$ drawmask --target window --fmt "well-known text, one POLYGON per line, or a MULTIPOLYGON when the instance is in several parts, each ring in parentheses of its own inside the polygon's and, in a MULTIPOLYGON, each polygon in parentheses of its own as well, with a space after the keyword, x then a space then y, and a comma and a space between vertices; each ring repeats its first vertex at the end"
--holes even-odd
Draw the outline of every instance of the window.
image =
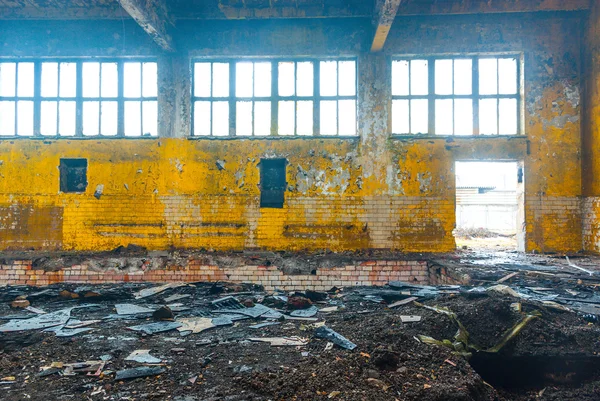
POLYGON ((59 168, 60 174, 60 191, 64 193, 80 193, 85 192, 88 184, 87 179, 87 159, 60 159, 60 164, 59 168))
POLYGON ((356 61, 349 59, 331 60, 263 60, 231 61, 199 61, 194 63, 193 86, 193 98, 194 108, 193 135, 218 137, 231 136, 245 137, 252 136, 351 136, 356 135, 356 61))
POLYGON ((0 62, 0 136, 30 136, 53 137, 126 136, 136 137, 157 135, 157 66, 156 62, 126 61, 57 60, 47 61, 0 62))
POLYGON ((260 176, 261 190, 260 207, 267 208, 283 208, 285 192, 287 184, 286 175, 286 169, 287 159, 261 159, 260 166, 260 176))
POLYGON ((392 64, 392 130, 393 134, 478 135, 516 135, 520 133, 520 64, 517 57, 511 56, 494 57, 490 56, 467 56, 452 58, 393 59, 392 64))

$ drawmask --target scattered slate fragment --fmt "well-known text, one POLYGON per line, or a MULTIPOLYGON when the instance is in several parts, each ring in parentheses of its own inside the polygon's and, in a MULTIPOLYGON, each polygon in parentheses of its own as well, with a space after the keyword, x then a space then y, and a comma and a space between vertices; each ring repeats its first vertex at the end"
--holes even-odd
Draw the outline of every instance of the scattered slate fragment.
POLYGON ((155 295, 169 289, 181 287, 187 285, 184 283, 168 283, 163 285, 155 287, 149 288, 144 289, 133 294, 136 299, 140 299, 155 295))
POLYGON ((295 310, 290 313, 290 316, 297 317, 312 317, 316 315, 318 311, 318 307, 312 306, 310 308, 304 309, 295 310))
POLYGON ((259 329, 261 328, 281 324, 278 322, 267 322, 265 323, 264 323, 248 326, 250 328, 255 329, 259 329))
POLYGON ((136 326, 128 327, 129 330, 138 331, 142 332, 149 335, 168 331, 176 329, 182 326, 182 323, 165 321, 163 322, 159 322, 141 325, 136 326))
POLYGON ((308 344, 308 339, 297 337, 264 337, 260 338, 249 338, 248 341, 259 342, 268 342, 272 346, 303 346, 308 344))
POLYGON ((17 331, 40 330, 63 325, 67 323, 70 318, 70 314, 73 308, 68 308, 57 311, 37 316, 27 319, 11 320, 7 323, 1 326, 0 327, 0 332, 13 332, 17 331))
POLYGON ((213 318, 199 317, 192 317, 190 318, 184 318, 178 319, 178 322, 181 323, 181 327, 176 328, 180 332, 190 332, 190 334, 196 334, 217 326, 213 322, 213 318))
POLYGON ((322 338, 326 339, 343 348, 350 350, 356 349, 356 345, 338 333, 326 326, 320 326, 314 332, 316 337, 322 338))
POLYGON ((403 323, 417 322, 421 321, 421 316, 411 315, 404 315, 400 316, 400 318, 403 323))
POLYGON ((133 304, 116 304, 115 307, 118 315, 125 315, 146 314, 152 314, 155 310, 148 308, 133 304))
POLYGON ((392 308, 408 304, 414 301, 418 300, 418 298, 416 297, 408 297, 410 298, 403 299, 388 305, 388 308, 392 308))
POLYGON ((165 372, 165 369, 161 367, 136 367, 138 368, 127 369, 116 372, 115 380, 125 380, 138 378, 143 377, 153 376, 161 374, 165 372))
POLYGON ((139 349, 141 350, 135 350, 124 360, 129 361, 133 361, 141 363, 152 364, 157 364, 162 362, 162 360, 151 355, 150 354, 150 350, 139 349))

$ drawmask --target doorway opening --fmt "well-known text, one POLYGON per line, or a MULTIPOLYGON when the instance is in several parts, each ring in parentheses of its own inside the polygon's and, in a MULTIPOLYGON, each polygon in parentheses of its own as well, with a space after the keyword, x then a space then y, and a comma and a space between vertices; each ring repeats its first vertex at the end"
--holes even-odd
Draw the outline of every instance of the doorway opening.
POLYGON ((505 251, 525 251, 524 196, 524 181, 523 166, 521 162, 513 161, 457 161, 455 165, 456 187, 456 228, 454 234, 458 248, 496 252, 505 251))

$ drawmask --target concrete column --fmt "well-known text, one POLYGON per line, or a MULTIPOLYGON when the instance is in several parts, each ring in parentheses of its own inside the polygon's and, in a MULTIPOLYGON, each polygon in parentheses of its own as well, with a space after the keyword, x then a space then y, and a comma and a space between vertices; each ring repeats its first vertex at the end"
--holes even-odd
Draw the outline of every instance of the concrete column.
POLYGON ((158 129, 159 137, 184 138, 190 136, 191 120, 191 89, 192 75, 189 57, 185 54, 167 54, 160 57, 158 61, 158 85, 159 90, 158 105, 158 116, 159 120, 158 129))

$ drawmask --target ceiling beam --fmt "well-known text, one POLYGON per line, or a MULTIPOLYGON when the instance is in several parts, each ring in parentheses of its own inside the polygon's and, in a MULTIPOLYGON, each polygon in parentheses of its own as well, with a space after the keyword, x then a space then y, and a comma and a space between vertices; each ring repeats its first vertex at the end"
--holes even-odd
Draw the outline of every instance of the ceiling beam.
POLYGON ((118 0, 123 8, 152 38, 163 50, 170 52, 174 51, 173 41, 168 29, 173 23, 168 11, 166 0, 118 0))
POLYGON ((400 4, 402 0, 376 0, 374 16, 375 16, 375 20, 376 30, 371 48, 371 52, 378 52, 382 50, 397 13, 400 4))

